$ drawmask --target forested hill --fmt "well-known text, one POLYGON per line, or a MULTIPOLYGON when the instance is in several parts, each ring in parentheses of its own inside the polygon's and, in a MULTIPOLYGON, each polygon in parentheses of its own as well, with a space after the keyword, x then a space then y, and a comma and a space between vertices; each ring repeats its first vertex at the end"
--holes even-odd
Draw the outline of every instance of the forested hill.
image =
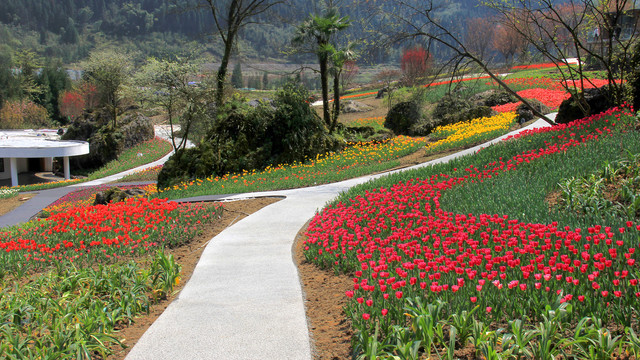
MULTIPOLYGON (((201 43, 206 43, 204 35, 212 31, 213 22, 209 11, 189 11, 204 0, 0 0, 0 21, 3 25, 0 34, 0 44, 12 47, 37 47, 36 51, 53 56, 62 57, 65 62, 76 61, 86 56, 90 50, 101 42, 122 43, 129 47, 138 46, 137 50, 148 55, 162 55, 153 52, 163 51, 170 52, 180 50, 185 42, 191 40, 201 43)), ((283 48, 290 40, 294 26, 310 14, 319 9, 321 1, 297 0, 288 0, 283 4, 273 7, 272 12, 260 19, 259 24, 246 27, 241 35, 240 48, 244 56, 256 58, 281 58, 283 48)), ((378 17, 369 17, 370 10, 381 5, 391 12, 396 11, 388 0, 342 0, 341 12, 356 21, 367 21, 366 25, 375 28, 378 17)), ((477 8, 478 0, 439 0, 438 4, 443 18, 462 23, 465 18, 485 15, 488 11, 477 8)), ((366 27, 354 24, 347 35, 353 38, 362 38, 366 27)), ((206 50, 214 56, 218 55, 214 43, 206 50)))

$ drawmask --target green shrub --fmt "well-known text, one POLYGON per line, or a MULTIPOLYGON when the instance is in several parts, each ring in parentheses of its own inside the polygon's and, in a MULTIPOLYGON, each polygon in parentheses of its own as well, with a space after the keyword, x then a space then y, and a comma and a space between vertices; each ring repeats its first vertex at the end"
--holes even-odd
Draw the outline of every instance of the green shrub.
POLYGON ((115 159, 126 149, 154 138, 154 129, 150 119, 135 111, 129 112, 121 116, 116 128, 113 127, 110 113, 104 110, 86 114, 84 117, 78 118, 74 121, 62 137, 63 140, 79 140, 89 142, 89 154, 71 159, 73 167, 84 169, 93 169, 102 166, 115 159))
POLYGON ((443 97, 438 103, 432 113, 432 118, 420 122, 414 125, 412 133, 418 135, 425 136, 429 134, 437 127, 474 119, 482 117, 488 117, 496 114, 489 106, 476 106, 470 101, 458 95, 449 94, 443 97))
POLYGON ((568 123, 577 119, 579 119, 587 115, 596 114, 604 111, 614 105, 610 101, 612 93, 606 87, 587 89, 583 90, 584 100, 588 106, 589 114, 585 114, 583 110, 579 105, 579 99, 573 95, 568 99, 564 100, 559 107, 555 121, 560 124, 568 123))
POLYGON ((276 94, 275 109, 268 131, 266 140, 271 142, 272 164, 282 164, 305 160, 330 150, 335 150, 337 145, 333 137, 329 136, 322 120, 307 102, 309 95, 306 89, 293 83, 287 83, 282 90, 276 94))
POLYGON ((398 135, 411 135, 411 128, 417 123, 418 123, 422 115, 420 107, 417 101, 405 101, 397 104, 392 107, 385 118, 384 127, 391 130, 398 135))

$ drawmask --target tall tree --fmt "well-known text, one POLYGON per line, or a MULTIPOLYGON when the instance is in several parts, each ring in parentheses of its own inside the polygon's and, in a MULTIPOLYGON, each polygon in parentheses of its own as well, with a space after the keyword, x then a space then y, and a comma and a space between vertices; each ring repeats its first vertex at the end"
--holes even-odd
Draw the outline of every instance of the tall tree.
POLYGON ((36 81, 42 91, 36 100, 37 103, 45 107, 52 119, 61 123, 65 123, 65 119, 61 114, 59 108, 59 103, 60 93, 63 91, 71 88, 71 81, 67 73, 63 67, 60 61, 48 61, 44 68, 42 68, 39 75, 37 76, 36 81))
POLYGON ((432 56, 421 46, 417 46, 410 49, 405 49, 401 59, 401 68, 403 75, 403 83, 408 86, 414 86, 424 82, 432 67, 432 56))
POLYGON ((22 50, 16 54, 16 62, 19 69, 20 70, 17 77, 20 84, 20 98, 28 97, 31 101, 37 99, 42 92, 42 87, 38 85, 36 79, 37 75, 37 71, 42 65, 42 60, 36 53, 30 50, 22 50))
POLYGON ((494 28, 490 21, 486 18, 471 18, 466 21, 466 42, 469 46, 470 50, 476 54, 480 59, 486 59, 493 39, 493 34, 494 28))
POLYGON ((265 12, 275 5, 283 1, 278 0, 202 0, 205 7, 209 8, 212 14, 216 30, 224 46, 223 54, 217 74, 217 86, 215 98, 216 105, 219 106, 223 103, 224 87, 227 74, 229 61, 238 35, 240 31, 244 26, 253 21, 255 17, 265 12))
POLYGON ((487 74, 500 86, 525 104, 529 105, 534 114, 551 124, 555 124, 555 122, 531 106, 527 100, 523 98, 490 69, 488 62, 476 55, 462 37, 449 24, 443 23, 438 13, 437 0, 393 0, 400 10, 396 13, 392 14, 390 28, 397 29, 390 33, 388 32, 380 34, 386 37, 386 41, 393 42, 419 39, 424 41, 429 49, 436 46, 445 50, 452 55, 441 68, 445 70, 447 65, 451 65, 450 73, 455 75, 463 67, 475 66, 476 70, 487 74), (401 25, 395 27, 394 22, 401 25))
POLYGON ((330 72, 333 76, 334 93, 333 110, 330 131, 331 133, 335 129, 341 108, 340 105, 340 97, 343 91, 342 76, 345 65, 350 61, 355 60, 356 56, 355 47, 355 43, 348 43, 345 47, 336 49, 334 49, 331 55, 330 62, 331 63, 330 72))
POLYGON ((513 63, 515 56, 520 53, 525 49, 527 44, 525 39, 519 33, 512 31, 501 24, 497 24, 492 41, 492 47, 504 57, 506 67, 510 67, 513 63))
POLYGON ((19 83, 12 70, 14 65, 11 52, 7 50, 8 51, 0 51, 0 109, 5 102, 11 98, 16 96, 19 92, 19 83))
POLYGON ((104 106, 111 112, 113 127, 116 127, 119 107, 123 96, 123 91, 125 86, 130 80, 132 70, 132 66, 128 55, 114 51, 93 52, 84 66, 84 76, 86 80, 96 86, 99 96, 100 105, 104 106))
MULTIPOLYGON (((382 90, 386 89, 387 97, 387 108, 388 106, 387 112, 391 110, 391 84, 399 78, 401 74, 398 70, 383 70, 375 75, 374 79, 378 81, 382 82, 386 85, 382 90)), ((384 91, 381 93, 384 94, 384 91)))
POLYGON ((295 36, 292 41, 292 44, 299 49, 306 49, 316 54, 318 60, 322 94, 323 110, 323 118, 327 127, 332 128, 332 118, 329 105, 329 64, 332 54, 336 51, 334 46, 335 40, 334 38, 337 33, 349 27, 351 22, 348 16, 341 17, 336 8, 331 6, 321 15, 312 15, 297 27, 295 36))
POLYGON ((209 87, 201 86, 194 81, 198 75, 199 66, 191 61, 180 59, 175 61, 161 60, 151 58, 134 77, 137 95, 154 105, 163 108, 168 117, 173 145, 175 152, 185 148, 193 123, 201 119, 195 115, 202 113, 201 108, 210 100, 209 87), (180 128, 181 138, 177 139, 177 129, 176 124, 178 119, 182 119, 180 128))

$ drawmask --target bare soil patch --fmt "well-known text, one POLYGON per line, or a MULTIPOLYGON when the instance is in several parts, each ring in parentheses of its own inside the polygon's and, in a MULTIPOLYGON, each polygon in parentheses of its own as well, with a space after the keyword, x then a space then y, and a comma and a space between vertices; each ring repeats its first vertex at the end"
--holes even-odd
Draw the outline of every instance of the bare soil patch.
POLYGON ((17 208, 25 202, 30 199, 36 195, 36 193, 29 193, 27 194, 18 194, 18 195, 8 199, 0 199, 0 216, 4 215, 12 211, 17 208))
MULTIPOLYGON (((370 106, 374 109, 364 112, 344 113, 340 113, 339 121, 344 124, 348 125, 359 119, 367 118, 380 117, 385 117, 388 111, 385 99, 377 99, 374 97, 367 97, 363 98, 346 99, 356 101, 370 106)), ((319 114, 322 115, 322 107, 317 107, 319 114)))

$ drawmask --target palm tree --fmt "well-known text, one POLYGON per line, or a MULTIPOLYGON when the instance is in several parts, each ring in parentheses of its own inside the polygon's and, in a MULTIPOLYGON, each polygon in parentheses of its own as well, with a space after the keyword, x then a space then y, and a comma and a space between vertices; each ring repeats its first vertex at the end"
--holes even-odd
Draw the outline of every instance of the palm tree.
POLYGON ((319 64, 321 81, 323 108, 323 117, 327 127, 332 128, 332 122, 329 108, 328 93, 329 60, 335 49, 332 44, 334 34, 350 26, 351 22, 348 16, 341 17, 335 8, 331 7, 322 15, 312 15, 299 25, 292 41, 293 46, 302 48, 309 45, 317 56, 319 64))
POLYGON ((340 113, 340 106, 341 84, 340 80, 343 69, 346 62, 349 61, 355 60, 356 56, 355 47, 357 44, 350 42, 343 48, 337 49, 332 46, 331 53, 331 65, 330 72, 334 78, 334 91, 333 114, 331 122, 330 132, 333 132, 337 124, 337 120, 340 113))

